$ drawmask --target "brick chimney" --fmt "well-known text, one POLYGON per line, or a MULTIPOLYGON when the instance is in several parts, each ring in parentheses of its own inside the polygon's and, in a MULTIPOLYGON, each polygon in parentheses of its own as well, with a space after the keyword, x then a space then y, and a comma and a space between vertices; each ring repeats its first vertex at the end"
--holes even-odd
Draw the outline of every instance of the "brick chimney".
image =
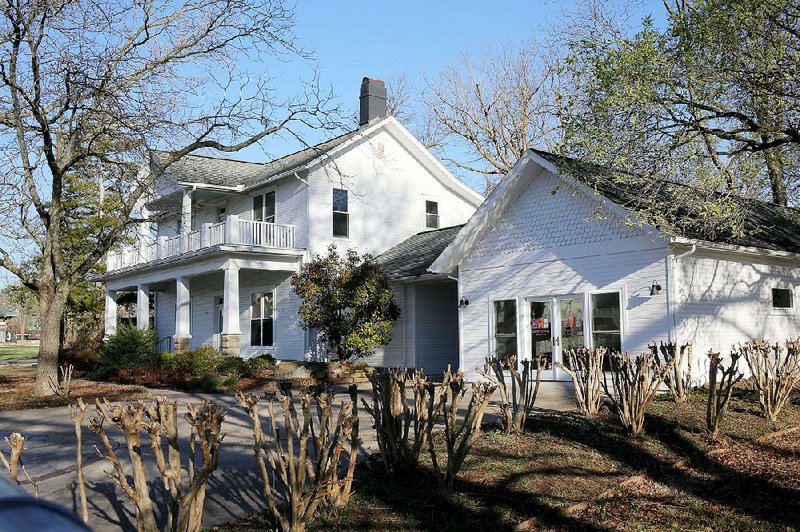
POLYGON ((365 77, 362 81, 360 92, 360 107, 359 126, 363 126, 375 120, 386 117, 387 113, 387 93, 385 85, 383 81, 365 77))

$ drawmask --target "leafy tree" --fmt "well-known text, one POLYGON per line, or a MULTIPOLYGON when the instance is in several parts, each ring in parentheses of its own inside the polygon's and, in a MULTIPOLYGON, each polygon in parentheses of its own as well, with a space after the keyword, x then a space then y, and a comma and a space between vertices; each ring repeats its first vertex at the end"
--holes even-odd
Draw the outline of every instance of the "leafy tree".
POLYGON ((58 0, 43 2, 8 1, 0 7, 0 220, 0 264, 39 296, 42 335, 35 391, 39 396, 53 393, 49 383, 56 379, 61 327, 70 290, 87 276, 113 247, 124 241, 134 224, 143 221, 141 205, 172 164, 199 149, 236 152, 284 130, 317 124, 329 127, 330 96, 321 93, 316 80, 308 84, 302 96, 284 101, 277 99, 267 77, 254 79, 248 69, 253 61, 266 73, 270 57, 285 61, 308 56, 293 43, 294 12, 284 0, 182 0, 113 0, 98 2, 58 0))
POLYGON ((369 254, 360 255, 354 250, 348 250, 345 257, 340 256, 335 245, 330 245, 326 255, 317 255, 314 259, 303 265, 300 272, 292 277, 291 281, 295 291, 302 300, 299 311, 303 326, 307 330, 316 330, 334 355, 343 360, 353 356, 361 357, 368 355, 376 348, 390 343, 394 323, 400 316, 400 308, 394 303, 392 286, 385 273, 369 254))
POLYGON ((617 178, 640 190, 645 220, 657 223, 687 221, 686 210, 692 211, 699 230, 708 233, 741 233, 743 219, 749 215, 744 204, 736 199, 741 196, 762 198, 779 205, 787 205, 798 192, 797 160, 800 155, 800 106, 796 81, 800 72, 800 32, 796 31, 800 8, 790 0, 683 0, 665 3, 667 26, 662 30, 648 17, 633 35, 607 11, 593 10, 569 34, 562 116, 565 132, 564 151, 618 171, 617 178), (667 180, 692 186, 671 188, 672 203, 656 202, 667 180))

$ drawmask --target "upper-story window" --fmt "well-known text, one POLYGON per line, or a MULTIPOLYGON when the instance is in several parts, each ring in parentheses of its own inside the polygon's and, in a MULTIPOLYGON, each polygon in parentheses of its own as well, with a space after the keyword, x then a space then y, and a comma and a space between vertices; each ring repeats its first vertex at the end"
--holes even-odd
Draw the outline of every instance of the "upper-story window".
POLYGON ((439 228, 439 219, 438 202, 434 201, 426 201, 426 228, 439 228))
POLYGON ((270 223, 275 223, 276 219, 275 211, 276 213, 275 192, 271 191, 253 198, 253 221, 262 221, 270 223))
POLYGON ((346 190, 333 188, 333 236, 340 237, 349 237, 349 216, 348 191, 346 190))
POLYGON ((217 208, 217 212, 216 221, 218 223, 224 222, 226 218, 227 214, 227 208, 225 206, 217 208))

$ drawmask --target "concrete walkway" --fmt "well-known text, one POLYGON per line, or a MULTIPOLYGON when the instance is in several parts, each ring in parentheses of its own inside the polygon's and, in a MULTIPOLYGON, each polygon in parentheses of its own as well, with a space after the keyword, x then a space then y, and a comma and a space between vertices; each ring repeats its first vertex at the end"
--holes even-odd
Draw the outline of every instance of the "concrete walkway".
MULTIPOLYGON (((152 396, 163 395, 179 402, 182 411, 186 402, 197 403, 208 397, 228 410, 223 426, 225 437, 221 452, 219 469, 211 475, 205 506, 204 526, 214 525, 263 510, 262 481, 257 470, 252 447, 253 437, 249 418, 231 395, 206 395, 154 390, 152 396)), ((0 438, 12 432, 22 432, 28 439, 23 458, 30 474, 38 481, 42 497, 76 510, 78 498, 75 483, 75 434, 66 407, 0 412, 0 438)), ((99 439, 84 426, 83 460, 90 508, 90 526, 96 530, 135 530, 135 518, 132 504, 124 493, 104 472, 111 469, 110 464, 98 456, 94 446, 100 446, 99 439)), ((545 409, 567 410, 575 408, 571 383, 546 382, 541 385, 536 406, 545 409)), ((360 407, 362 454, 378 451, 371 417, 360 407)), ((157 504, 165 499, 160 477, 155 470, 149 446, 145 445, 142 450, 147 463, 153 464, 152 485, 153 497, 157 504)), ((369 400, 369 384, 359 387, 359 396, 369 400)), ((111 428, 109 437, 117 436, 115 443, 124 445, 121 434, 111 428)), ((188 435, 188 425, 184 422, 180 429, 183 436, 188 435)), ((123 448, 119 453, 125 467, 127 451, 123 448)), ((338 403, 347 398, 346 394, 340 394, 338 403)), ((94 412, 91 407, 87 412, 87 418, 94 412)), ((488 416, 496 410, 491 407, 488 416)))

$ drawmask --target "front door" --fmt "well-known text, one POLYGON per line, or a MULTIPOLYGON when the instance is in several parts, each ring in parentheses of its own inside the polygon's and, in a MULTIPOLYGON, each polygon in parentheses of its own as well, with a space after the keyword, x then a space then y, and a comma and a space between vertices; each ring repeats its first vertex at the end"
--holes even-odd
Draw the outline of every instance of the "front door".
POLYGON ((584 323, 584 303, 582 295, 569 295, 543 298, 529 298, 528 303, 530 333, 529 354, 534 366, 540 361, 543 371, 542 378, 558 380, 565 378, 564 373, 555 366, 556 362, 563 362, 565 350, 585 346, 584 323))

